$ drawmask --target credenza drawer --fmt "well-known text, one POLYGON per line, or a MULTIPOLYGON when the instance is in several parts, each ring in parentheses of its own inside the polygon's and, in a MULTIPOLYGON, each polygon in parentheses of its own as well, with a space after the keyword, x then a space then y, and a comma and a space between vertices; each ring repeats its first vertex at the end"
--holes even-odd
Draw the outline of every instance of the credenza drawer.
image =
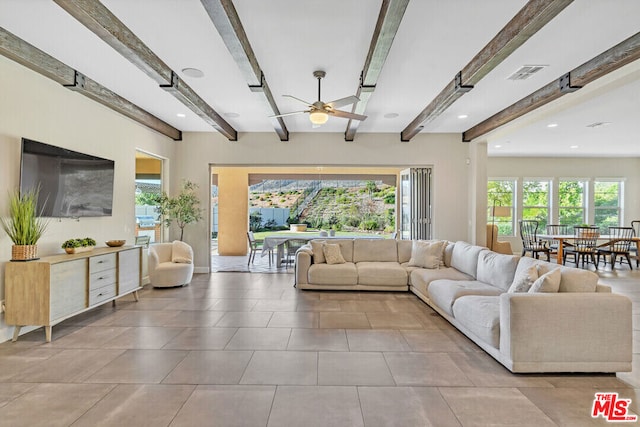
POLYGON ((95 272, 90 274, 89 285, 89 289, 90 291, 107 285, 116 284, 116 270, 114 267, 113 269, 95 272))
POLYGON ((89 296, 89 306, 93 306, 116 296, 116 284, 112 282, 112 284, 91 290, 89 296))
POLYGON ((90 273, 92 273, 116 268, 116 254, 114 253, 101 255, 95 256, 89 258, 90 273))

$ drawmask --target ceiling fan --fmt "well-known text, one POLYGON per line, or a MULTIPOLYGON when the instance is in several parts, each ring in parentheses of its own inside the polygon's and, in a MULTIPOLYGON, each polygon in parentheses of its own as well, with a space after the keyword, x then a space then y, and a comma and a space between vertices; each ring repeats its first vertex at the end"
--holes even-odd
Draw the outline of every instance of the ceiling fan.
POLYGON ((291 95, 282 95, 301 102, 307 105, 309 109, 277 115, 269 116, 273 118, 299 114, 308 113, 311 123, 315 126, 322 125, 328 121, 329 116, 332 116, 363 121, 367 116, 362 115, 336 109, 341 107, 359 102, 361 100, 356 96, 349 96, 325 103, 321 99, 321 80, 326 75, 325 71, 313 71, 313 75, 318 81, 318 101, 311 103, 291 95))

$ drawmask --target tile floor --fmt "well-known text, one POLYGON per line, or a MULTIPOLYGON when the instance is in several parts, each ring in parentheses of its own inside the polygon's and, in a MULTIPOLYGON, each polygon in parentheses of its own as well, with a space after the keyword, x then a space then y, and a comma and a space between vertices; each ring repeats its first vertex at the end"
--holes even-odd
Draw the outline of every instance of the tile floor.
MULTIPOLYGON (((53 343, 45 343, 42 328, 25 335, 17 343, 0 343, 0 426, 350 426, 554 426, 606 425, 604 418, 592 419, 590 413, 595 392, 616 392, 632 401, 632 412, 640 413, 640 357, 634 358, 634 372, 615 375, 513 375, 410 293, 318 292, 293 289, 293 274, 282 271, 274 274, 225 272, 196 275, 188 287, 168 289, 144 288, 139 303, 128 297, 73 318, 53 328, 53 343)), ((634 331, 640 322, 640 272, 623 267, 620 271, 600 270, 601 280, 634 300, 634 331)), ((634 332, 634 351, 640 351, 640 332, 634 332)))

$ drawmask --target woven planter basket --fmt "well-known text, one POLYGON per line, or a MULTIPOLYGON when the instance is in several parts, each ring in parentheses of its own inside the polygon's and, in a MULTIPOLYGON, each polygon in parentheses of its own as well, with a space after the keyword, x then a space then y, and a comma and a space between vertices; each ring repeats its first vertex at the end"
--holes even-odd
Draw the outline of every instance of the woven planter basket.
POLYGON ((12 245, 12 260, 19 261, 25 261, 35 259, 37 259, 37 245, 12 245))

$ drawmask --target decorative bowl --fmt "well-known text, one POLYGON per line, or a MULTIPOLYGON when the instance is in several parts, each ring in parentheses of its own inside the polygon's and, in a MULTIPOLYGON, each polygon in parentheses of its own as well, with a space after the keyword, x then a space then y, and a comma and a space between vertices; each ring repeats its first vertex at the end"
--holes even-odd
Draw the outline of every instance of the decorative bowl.
POLYGON ((105 242, 107 246, 112 247, 118 247, 123 246, 126 242, 126 240, 109 240, 105 242))

